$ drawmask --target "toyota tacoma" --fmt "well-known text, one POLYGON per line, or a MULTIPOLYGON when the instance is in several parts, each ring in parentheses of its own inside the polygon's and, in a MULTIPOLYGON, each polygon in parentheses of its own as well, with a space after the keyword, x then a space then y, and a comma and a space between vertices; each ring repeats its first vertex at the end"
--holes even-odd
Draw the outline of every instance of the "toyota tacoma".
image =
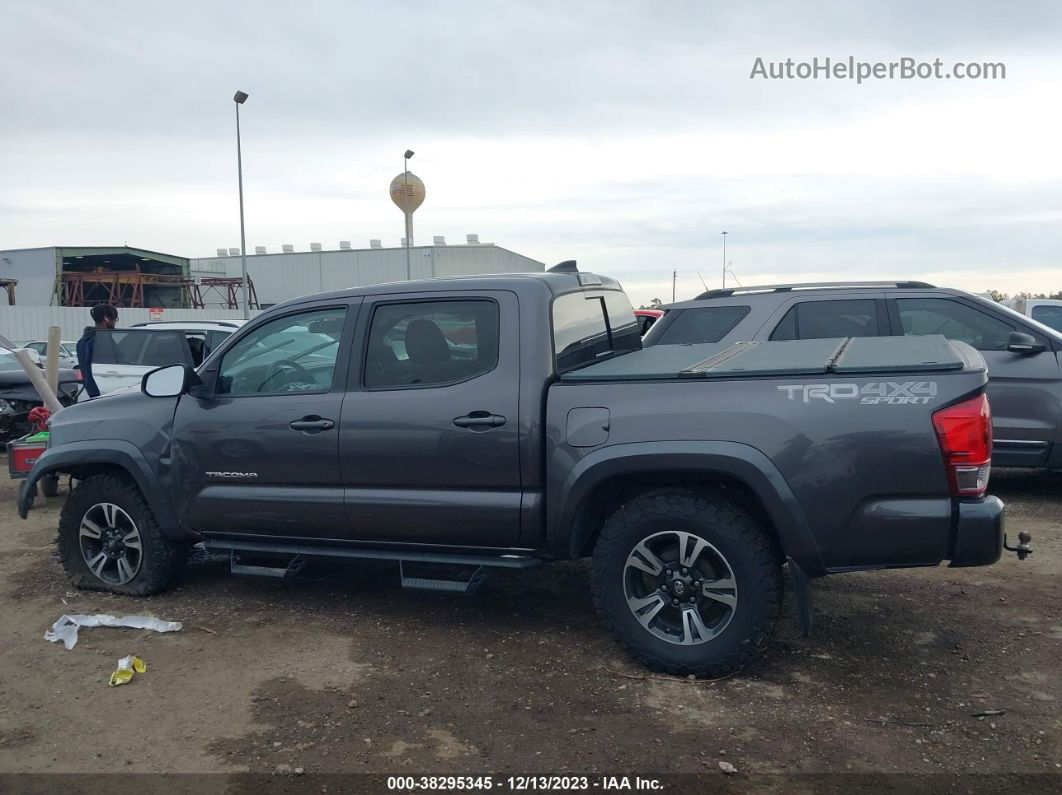
POLYGON ((807 626, 808 579, 833 573, 912 566, 978 566, 998 561, 1003 543, 1003 503, 987 494, 992 430, 984 359, 973 347, 940 336, 830 339, 643 347, 632 306, 618 284, 565 262, 545 273, 408 281, 308 296, 271 308, 226 339, 198 369, 178 364, 145 374, 142 387, 65 409, 51 420, 51 445, 34 467, 18 510, 24 518, 33 504, 33 483, 47 474, 67 473, 77 481, 60 515, 58 544, 62 563, 78 586, 131 595, 156 593, 175 584, 195 542, 229 554, 233 572, 285 577, 313 557, 398 560, 403 585, 431 590, 470 591, 492 567, 526 569, 550 560, 591 558, 590 588, 601 622, 634 657, 656 670, 714 678, 736 671, 763 653, 779 616, 786 565, 807 626))

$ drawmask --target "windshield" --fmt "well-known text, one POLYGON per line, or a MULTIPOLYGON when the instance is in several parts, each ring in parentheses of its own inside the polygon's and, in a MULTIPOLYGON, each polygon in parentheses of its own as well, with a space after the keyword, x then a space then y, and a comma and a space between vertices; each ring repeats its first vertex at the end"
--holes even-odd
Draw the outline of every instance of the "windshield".
POLYGON ((12 352, 5 348, 0 348, 0 371, 21 371, 23 368, 12 352))

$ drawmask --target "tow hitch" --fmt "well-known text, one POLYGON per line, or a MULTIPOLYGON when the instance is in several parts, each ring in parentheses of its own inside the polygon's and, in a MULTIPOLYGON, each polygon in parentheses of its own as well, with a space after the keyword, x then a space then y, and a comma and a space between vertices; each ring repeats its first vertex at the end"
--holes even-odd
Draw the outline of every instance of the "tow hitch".
POLYGON ((1023 531, 1018 534, 1019 543, 1015 546, 1010 546, 1007 542, 1007 538, 1005 534, 1003 545, 1006 550, 1016 553, 1019 560, 1023 560, 1032 553, 1031 544, 1032 536, 1027 532, 1023 531))

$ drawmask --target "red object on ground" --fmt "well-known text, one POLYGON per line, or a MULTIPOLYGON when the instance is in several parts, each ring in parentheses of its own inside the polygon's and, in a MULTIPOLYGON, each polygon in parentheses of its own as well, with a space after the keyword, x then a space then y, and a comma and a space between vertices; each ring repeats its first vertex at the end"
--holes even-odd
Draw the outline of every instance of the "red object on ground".
POLYGON ((33 426, 35 432, 39 432, 47 430, 47 426, 51 413, 46 407, 41 406, 33 408, 29 413, 28 418, 33 426))
POLYGON ((9 474, 14 478, 23 477, 28 474, 38 459, 47 449, 47 441, 35 442, 15 441, 8 444, 9 463, 9 474))

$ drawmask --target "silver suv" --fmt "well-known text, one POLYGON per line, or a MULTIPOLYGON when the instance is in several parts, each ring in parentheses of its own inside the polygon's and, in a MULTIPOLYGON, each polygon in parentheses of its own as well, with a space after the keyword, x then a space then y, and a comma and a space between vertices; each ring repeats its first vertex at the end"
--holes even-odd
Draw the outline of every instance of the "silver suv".
POLYGON ((694 299, 666 306, 666 315, 653 326, 642 341, 645 346, 719 342, 873 336, 938 334, 968 343, 979 350, 989 365, 990 382, 988 392, 992 407, 994 434, 993 464, 1001 466, 1062 468, 1062 333, 996 303, 956 289, 941 288, 919 281, 786 284, 710 290, 694 299))

